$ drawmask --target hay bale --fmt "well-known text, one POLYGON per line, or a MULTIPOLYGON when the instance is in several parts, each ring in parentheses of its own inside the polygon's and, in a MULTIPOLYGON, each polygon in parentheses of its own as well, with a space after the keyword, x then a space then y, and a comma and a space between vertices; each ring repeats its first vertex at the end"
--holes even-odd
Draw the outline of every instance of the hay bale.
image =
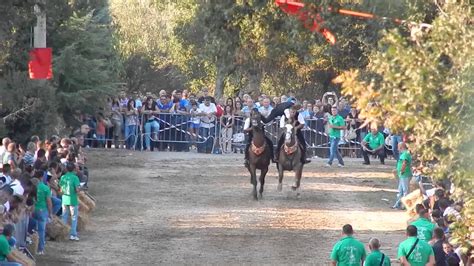
POLYGON ((82 232, 86 230, 86 226, 90 223, 90 219, 88 214, 87 213, 83 213, 79 212, 79 214, 77 226, 77 231, 82 232))
POLYGON ((64 223, 59 217, 55 216, 54 216, 52 221, 46 225, 46 234, 53 239, 58 240, 67 240, 70 232, 70 226, 64 223))
POLYGON ((37 232, 36 232, 31 235, 30 234, 31 243, 27 245, 27 248, 28 250, 33 256, 36 255, 39 243, 39 236, 37 232))
POLYGON ((79 205, 79 210, 80 214, 81 212, 88 213, 90 212, 90 208, 80 199, 78 199, 79 205))
POLYGON ((78 193, 78 199, 85 203, 84 204, 88 206, 89 210, 91 211, 95 209, 96 205, 95 201, 86 193, 83 191, 82 191, 78 193))
POLYGON ((24 266, 34 266, 36 265, 35 261, 22 252, 18 250, 14 249, 11 253, 15 260, 17 262, 24 266))
POLYGON ((401 200, 405 207, 409 216, 412 217, 416 215, 416 208, 415 210, 416 205, 422 203, 423 201, 423 195, 420 190, 421 189, 417 189, 401 199, 401 200))

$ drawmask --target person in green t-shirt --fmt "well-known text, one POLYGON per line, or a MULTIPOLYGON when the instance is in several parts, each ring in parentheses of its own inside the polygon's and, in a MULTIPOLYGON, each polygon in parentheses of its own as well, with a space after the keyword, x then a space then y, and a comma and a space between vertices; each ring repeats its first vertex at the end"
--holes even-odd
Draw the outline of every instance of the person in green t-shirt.
MULTIPOLYGON (((33 217, 37 223, 37 229, 39 240, 37 254, 41 255, 44 254, 46 230, 46 226, 48 219, 52 219, 52 208, 51 191, 48 185, 41 181, 37 178, 32 178, 32 182, 36 187, 36 199, 35 208, 33 213, 33 217)), ((37 176, 42 176, 43 170, 37 170, 38 173, 37 176)))
POLYGON ((338 147, 341 136, 341 130, 346 129, 346 125, 343 117, 338 114, 337 106, 332 106, 331 111, 332 115, 328 117, 329 136, 330 142, 330 154, 329 159, 326 166, 330 167, 335 157, 337 157, 339 163, 339 167, 344 167, 344 162, 341 155, 338 150, 338 147))
POLYGON ((366 135, 364 139, 362 140, 361 144, 361 148, 364 160, 363 164, 368 165, 370 164, 369 155, 376 155, 379 157, 381 164, 384 164, 385 154, 385 139, 383 134, 379 132, 377 126, 373 125, 371 128, 371 133, 366 135))
POLYGON ((406 230, 407 239, 399 244, 398 251, 398 258, 403 266, 435 266, 435 261, 434 252, 431 246, 426 242, 417 238, 417 229, 414 225, 409 225, 406 230))
POLYGON ((77 231, 78 211, 78 199, 77 194, 80 190, 80 182, 78 177, 75 172, 76 166, 72 163, 68 163, 66 167, 67 173, 61 177, 59 184, 60 190, 62 194, 62 210, 63 214, 62 218, 64 223, 68 223, 69 216, 71 216, 71 223, 70 240, 78 241, 77 231))
POLYGON ((363 244, 359 241, 353 238, 353 227, 349 224, 343 225, 343 235, 344 237, 335 244, 331 253, 330 258, 334 266, 338 265, 341 266, 362 265, 366 256, 366 252, 363 244))
POLYGON ((400 152, 400 156, 397 162, 397 175, 399 179, 397 199, 395 203, 391 208, 397 209, 401 208, 401 199, 409 193, 409 181, 412 176, 412 172, 411 168, 412 158, 410 153, 405 142, 401 142, 398 147, 400 152))
POLYGON ((369 241, 369 248, 371 252, 367 257, 364 263, 364 266, 391 266, 390 258, 381 252, 380 251, 380 241, 376 238, 371 238, 369 241))
POLYGON ((8 265, 17 265, 21 266, 21 264, 17 264, 13 262, 15 262, 15 258, 12 256, 11 249, 9 242, 14 232, 14 226, 11 224, 8 224, 4 225, 2 234, 0 236, 0 264, 4 265, 4 262, 9 261, 8 265))
POLYGON ((431 240, 432 238, 434 228, 436 227, 434 223, 431 222, 429 218, 429 214, 428 210, 424 209, 422 209, 419 213, 419 218, 410 224, 414 225, 417 229, 418 234, 417 235, 418 238, 427 242, 431 240))

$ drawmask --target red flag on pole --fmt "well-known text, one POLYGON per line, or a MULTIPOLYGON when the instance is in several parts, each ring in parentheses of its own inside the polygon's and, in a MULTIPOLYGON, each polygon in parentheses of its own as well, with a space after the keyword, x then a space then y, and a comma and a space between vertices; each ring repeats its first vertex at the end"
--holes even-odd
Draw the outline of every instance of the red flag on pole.
POLYGON ((30 79, 52 79, 52 48, 35 48, 29 52, 30 60, 28 64, 29 70, 29 75, 30 79))

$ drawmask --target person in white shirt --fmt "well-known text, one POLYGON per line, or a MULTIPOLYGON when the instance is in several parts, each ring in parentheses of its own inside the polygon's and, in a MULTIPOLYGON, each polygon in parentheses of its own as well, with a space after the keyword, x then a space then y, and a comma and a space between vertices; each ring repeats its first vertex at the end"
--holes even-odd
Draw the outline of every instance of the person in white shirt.
POLYGON ((210 153, 212 149, 213 142, 211 137, 215 135, 215 129, 214 131, 216 116, 217 108, 215 104, 211 102, 210 96, 208 96, 203 98, 203 103, 199 105, 199 109, 201 110, 201 114, 200 135, 208 139, 203 143, 198 145, 198 152, 205 153, 210 153))
MULTIPOLYGON (((291 117, 296 121, 295 125, 296 129, 296 134, 299 142, 303 150, 302 153, 301 162, 304 164, 312 162, 306 158, 306 154, 307 146, 303 134, 301 130, 305 125, 305 121, 303 115, 297 111, 300 109, 300 105, 296 104, 289 108, 284 111, 284 115, 281 116, 280 123, 280 128, 285 128, 287 120, 291 117)), ((276 153, 277 161, 279 156, 280 150, 284 143, 285 139, 284 133, 280 137, 277 147, 276 153)))
POLYGON ((10 175, 11 173, 11 166, 8 164, 3 164, 2 173, 2 174, 0 177, 0 188, 1 188, 5 186, 10 184, 12 180, 10 175))
POLYGON ((21 174, 21 170, 17 168, 18 169, 13 170, 12 175, 11 173, 12 181, 9 186, 13 189, 13 194, 22 196, 24 193, 24 189, 22 186, 20 180, 19 182, 19 178, 21 174))
POLYGON ((269 98, 265 98, 262 100, 262 104, 258 109, 260 113, 261 113, 263 117, 268 117, 270 114, 273 108, 270 104, 271 103, 269 98))
POLYGON ((8 145, 11 143, 11 139, 7 137, 6 137, 2 139, 2 146, 0 146, 0 159, 1 157, 3 161, 3 159, 4 155, 7 150, 8 145))

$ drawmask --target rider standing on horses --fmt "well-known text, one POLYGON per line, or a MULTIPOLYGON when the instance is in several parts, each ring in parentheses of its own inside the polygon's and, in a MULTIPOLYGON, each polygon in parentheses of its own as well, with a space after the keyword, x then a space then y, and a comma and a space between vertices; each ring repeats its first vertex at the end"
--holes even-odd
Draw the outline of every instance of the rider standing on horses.
MULTIPOLYGON (((301 130, 305 125, 305 121, 303 115, 297 111, 302 107, 298 104, 293 104, 290 108, 286 109, 281 117, 280 124, 280 128, 284 128, 288 121, 288 120, 292 120, 294 127, 295 125, 297 139, 301 146, 302 150, 301 162, 304 164, 312 162, 306 158, 307 145, 303 134, 301 130)), ((286 135, 282 134, 279 139, 276 152, 276 157, 277 155, 276 161, 278 162, 279 158, 280 150, 284 143, 286 135)))
MULTIPOLYGON (((245 149, 245 159, 244 163, 245 167, 249 168, 249 149, 252 142, 253 137, 251 121, 252 115, 255 112, 259 112, 257 108, 253 108, 251 111, 250 117, 246 118, 244 125, 244 132, 249 134, 248 135, 248 142, 245 149)), ((271 140, 265 135, 265 138, 267 145, 270 149, 270 155, 272 159, 273 163, 274 161, 274 153, 273 144, 271 140)), ((263 123, 262 124, 262 131, 264 131, 264 128, 265 124, 263 123)), ((264 116, 261 116, 263 122, 263 117, 264 116)))

